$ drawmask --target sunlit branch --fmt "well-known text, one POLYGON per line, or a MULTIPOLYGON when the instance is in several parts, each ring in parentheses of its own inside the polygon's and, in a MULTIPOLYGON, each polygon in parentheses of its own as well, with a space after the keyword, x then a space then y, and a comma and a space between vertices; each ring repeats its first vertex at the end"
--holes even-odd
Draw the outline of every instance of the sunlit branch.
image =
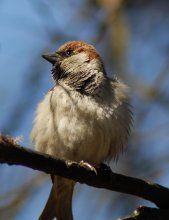
POLYGON ((151 183, 140 179, 127 176, 119 174, 112 172, 108 166, 104 165, 96 168, 97 174, 93 171, 86 168, 78 163, 74 162, 70 162, 53 157, 49 155, 40 153, 23 147, 17 144, 15 140, 5 136, 0 135, 0 163, 6 163, 9 165, 20 165, 44 172, 48 174, 61 176, 67 178, 95 187, 108 189, 114 191, 120 192, 137 196, 145 199, 155 203, 158 207, 163 208, 169 208, 169 189, 160 185, 151 183))
POLYGON ((140 207, 131 214, 131 215, 124 218, 118 219, 121 220, 163 220, 161 219, 165 220, 169 219, 169 210, 163 209, 153 208, 147 207, 141 206, 143 207, 140 207))

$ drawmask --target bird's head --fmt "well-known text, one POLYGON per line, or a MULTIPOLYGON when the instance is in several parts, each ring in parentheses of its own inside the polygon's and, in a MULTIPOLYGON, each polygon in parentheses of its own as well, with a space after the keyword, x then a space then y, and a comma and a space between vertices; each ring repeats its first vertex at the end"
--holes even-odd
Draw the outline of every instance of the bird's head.
POLYGON ((91 45, 84 42, 78 41, 72 41, 66 43, 60 47, 57 51, 53 53, 43 54, 42 57, 48 61, 53 65, 52 72, 53 77, 55 81, 66 83, 66 84, 80 92, 89 93, 93 91, 100 84, 101 78, 105 78, 105 73, 102 61, 100 57, 95 48, 91 45))

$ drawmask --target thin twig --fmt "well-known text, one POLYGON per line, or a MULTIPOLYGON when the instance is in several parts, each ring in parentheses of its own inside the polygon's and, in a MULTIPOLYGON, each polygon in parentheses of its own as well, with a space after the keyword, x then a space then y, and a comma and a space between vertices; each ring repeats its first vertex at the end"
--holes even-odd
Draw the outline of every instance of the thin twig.
POLYGON ((141 206, 143 207, 140 207, 131 214, 131 215, 124 218, 119 219, 121 220, 168 220, 169 218, 169 210, 154 208, 147 207, 141 206))

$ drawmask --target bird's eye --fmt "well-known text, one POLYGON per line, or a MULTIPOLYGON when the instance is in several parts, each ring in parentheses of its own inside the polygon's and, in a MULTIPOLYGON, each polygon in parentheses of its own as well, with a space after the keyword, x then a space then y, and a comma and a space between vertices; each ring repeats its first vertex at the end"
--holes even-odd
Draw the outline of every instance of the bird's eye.
POLYGON ((72 54, 72 50, 71 49, 67 49, 65 52, 66 56, 70 56, 72 54))

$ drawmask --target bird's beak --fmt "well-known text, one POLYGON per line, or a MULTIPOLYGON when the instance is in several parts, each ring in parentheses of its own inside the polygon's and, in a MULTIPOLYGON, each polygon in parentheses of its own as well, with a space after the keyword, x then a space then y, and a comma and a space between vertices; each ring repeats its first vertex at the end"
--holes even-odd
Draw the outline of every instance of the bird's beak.
POLYGON ((57 53, 46 53, 42 55, 42 57, 52 64, 53 64, 53 65, 61 59, 61 56, 57 53))

